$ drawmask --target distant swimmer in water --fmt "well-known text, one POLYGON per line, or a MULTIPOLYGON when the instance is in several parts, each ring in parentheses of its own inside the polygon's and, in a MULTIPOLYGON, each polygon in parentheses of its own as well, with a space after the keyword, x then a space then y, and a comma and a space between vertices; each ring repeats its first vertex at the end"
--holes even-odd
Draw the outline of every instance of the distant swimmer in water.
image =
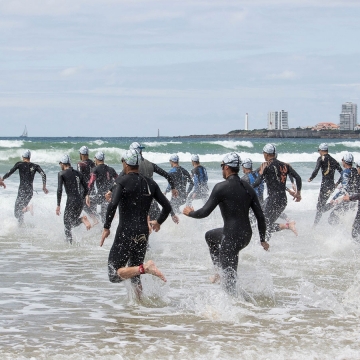
POLYGON ((116 183, 112 190, 112 197, 107 209, 106 220, 103 231, 100 246, 102 246, 105 240, 110 235, 110 229, 117 207, 119 208, 119 223, 114 240, 113 244, 110 251, 108 261, 108 275, 111 282, 117 283, 129 278, 139 297, 142 289, 140 275, 147 273, 158 277, 164 281, 166 281, 165 277, 157 268, 152 260, 144 263, 148 240, 149 230, 147 218, 151 203, 155 199, 162 207, 161 212, 156 220, 151 221, 151 226, 155 232, 160 231, 160 226, 167 218, 171 210, 170 203, 162 193, 159 187, 154 180, 139 174, 140 154, 133 150, 127 150, 123 155, 122 160, 124 175, 117 178, 116 183))
POLYGON ((61 159, 59 163, 61 170, 58 174, 57 202, 56 215, 60 216, 60 207, 62 195, 62 190, 64 185, 67 196, 67 200, 64 215, 64 223, 66 240, 70 243, 72 243, 72 228, 76 227, 83 223, 88 231, 92 227, 86 216, 80 217, 80 215, 83 209, 84 197, 87 205, 90 206, 90 199, 88 193, 88 187, 81 173, 71 167, 71 162, 68 155, 64 155, 61 159))
MULTIPOLYGON (((344 202, 353 201, 358 201, 358 208, 352 227, 352 238, 358 242, 360 242, 360 190, 359 185, 356 190, 356 192, 351 195, 347 194, 343 196, 343 200, 344 202)), ((357 173, 358 171, 358 176, 360 176, 360 161, 358 161, 356 165, 357 173)))
MULTIPOLYGON (((82 146, 79 150, 80 161, 77 164, 77 169, 82 175, 87 185, 89 185, 90 180, 91 172, 95 167, 95 163, 89 158, 89 150, 87 146, 82 146)), ((95 201, 94 201, 88 206, 85 201, 83 205, 83 210, 87 213, 92 220, 93 221, 93 225, 97 225, 99 221, 98 222, 97 209, 97 205, 95 201)), ((95 191, 93 188, 89 194, 90 196, 95 195, 95 191)))
POLYGON ((316 166, 312 174, 308 180, 309 183, 316 177, 320 169, 322 173, 322 177, 319 195, 318 197, 317 208, 316 214, 314 222, 314 227, 318 224, 322 216, 324 209, 329 198, 335 189, 336 187, 334 180, 335 171, 338 171, 341 175, 342 169, 340 165, 328 152, 328 144, 324 143, 321 143, 318 148, 319 156, 317 160, 316 166))
POLYGON ((95 185, 96 185, 97 191, 96 196, 93 197, 95 203, 101 206, 101 220, 104 224, 108 203, 105 198, 105 195, 112 186, 114 182, 118 176, 117 172, 111 167, 104 163, 105 159, 105 154, 100 151, 95 154, 94 162, 96 166, 92 169, 88 185, 89 193, 92 193, 95 185))
POLYGON ((345 153, 342 159, 342 164, 344 169, 341 174, 339 182, 340 182, 340 187, 339 192, 335 194, 331 201, 323 207, 323 212, 327 211, 332 210, 329 216, 328 221, 329 225, 335 225, 339 224, 340 220, 340 216, 342 216, 350 209, 349 202, 342 202, 344 195, 352 195, 356 193, 358 188, 359 182, 359 176, 357 170, 352 166, 354 159, 352 153, 345 153))
POLYGON ((200 160, 199 155, 196 154, 191 156, 191 160, 193 168, 191 171, 191 176, 193 180, 194 185, 193 190, 189 192, 186 203, 187 206, 191 206, 193 200, 198 199, 202 199, 204 203, 207 201, 209 194, 208 181, 208 177, 206 168, 200 164, 200 160))
POLYGON ((23 223, 24 217, 24 213, 29 211, 33 216, 33 207, 29 203, 33 196, 33 186, 34 178, 37 171, 41 175, 43 184, 43 192, 48 195, 48 191, 46 187, 46 175, 39 165, 34 163, 30 162, 31 153, 30 150, 26 150, 22 155, 22 161, 16 163, 12 169, 8 172, 0 179, 2 182, 9 177, 16 171, 19 170, 20 182, 17 198, 15 204, 14 215, 18 220, 19 224, 23 223))
POLYGON ((294 221, 284 224, 274 223, 284 211, 287 205, 286 184, 287 176, 290 175, 295 178, 297 191, 293 196, 296 202, 301 201, 301 189, 302 183, 301 178, 298 174, 289 164, 279 161, 276 157, 276 149, 274 144, 266 144, 263 149, 263 153, 265 161, 260 167, 259 173, 260 175, 252 185, 255 188, 261 184, 264 179, 267 186, 268 197, 265 201, 264 212, 266 220, 267 234, 266 239, 269 241, 273 232, 288 229, 292 231, 297 235, 297 232, 294 221))
MULTIPOLYGON (((175 186, 178 192, 178 196, 176 197, 172 196, 170 201, 172 208, 171 216, 173 216, 180 213, 180 206, 186 203, 187 195, 192 191, 194 184, 192 179, 188 171, 179 165, 179 156, 176 154, 171 155, 169 160, 171 167, 169 174, 172 178, 175 184, 175 186), (187 184, 189 184, 188 190, 187 188, 187 184)), ((165 191, 165 194, 170 191, 170 183, 165 191)))
POLYGON ((253 188, 248 184, 240 179, 238 175, 241 163, 239 155, 235 153, 230 153, 225 155, 221 164, 223 177, 225 181, 216 184, 212 191, 206 204, 200 209, 195 211, 192 207, 185 207, 183 213, 190 217, 199 219, 209 216, 214 209, 219 206, 224 222, 224 227, 211 230, 204 235, 209 248, 212 261, 215 267, 221 273, 213 278, 214 282, 218 276, 225 291, 236 296, 236 284, 237 278, 238 256, 239 252, 249 244, 252 236, 252 230, 249 217, 249 209, 252 209, 257 220, 261 244, 266 251, 270 245, 265 241, 266 229, 265 218, 257 196, 253 188))

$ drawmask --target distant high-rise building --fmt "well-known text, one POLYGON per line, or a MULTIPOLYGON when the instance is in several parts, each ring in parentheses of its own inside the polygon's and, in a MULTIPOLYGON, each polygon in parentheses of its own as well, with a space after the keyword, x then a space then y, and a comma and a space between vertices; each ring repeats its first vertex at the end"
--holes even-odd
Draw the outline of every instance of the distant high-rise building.
POLYGON ((279 117, 280 129, 283 130, 287 130, 289 129, 288 122, 288 112, 281 110, 279 113, 279 117))
POLYGON ((268 112, 268 130, 287 130, 289 129, 288 122, 288 112, 287 112, 283 110, 279 111, 276 111, 268 112))
POLYGON ((342 111, 340 115, 340 130, 354 130, 357 124, 357 104, 355 104, 351 102, 347 102, 344 104, 342 104, 342 111))

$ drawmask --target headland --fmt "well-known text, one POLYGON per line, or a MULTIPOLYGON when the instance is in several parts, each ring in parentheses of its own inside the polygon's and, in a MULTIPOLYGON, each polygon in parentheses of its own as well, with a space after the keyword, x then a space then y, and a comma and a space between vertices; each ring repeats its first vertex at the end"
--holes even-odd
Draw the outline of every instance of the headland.
POLYGON ((173 138, 222 138, 220 137, 229 138, 309 138, 332 139, 360 139, 360 130, 355 131, 345 130, 326 130, 316 131, 308 129, 304 129, 296 128, 297 129, 281 130, 269 130, 265 129, 245 130, 233 130, 225 134, 199 135, 177 136, 173 136, 173 138))

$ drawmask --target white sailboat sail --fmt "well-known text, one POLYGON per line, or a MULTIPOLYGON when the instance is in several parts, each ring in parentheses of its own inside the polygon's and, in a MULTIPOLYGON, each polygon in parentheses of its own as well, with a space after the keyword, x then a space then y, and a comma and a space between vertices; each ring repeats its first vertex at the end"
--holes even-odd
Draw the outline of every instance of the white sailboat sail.
POLYGON ((21 136, 19 137, 28 137, 28 133, 26 125, 25 126, 24 130, 21 136))

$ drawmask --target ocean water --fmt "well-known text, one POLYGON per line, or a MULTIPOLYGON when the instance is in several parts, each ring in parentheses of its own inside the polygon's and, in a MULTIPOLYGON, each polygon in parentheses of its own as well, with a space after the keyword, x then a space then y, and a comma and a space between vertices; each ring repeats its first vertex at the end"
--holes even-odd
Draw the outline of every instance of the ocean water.
MULTIPOLYGON (((263 139, 105 138, 0 138, 0 173, 2 177, 19 159, 24 148, 32 150, 32 161, 40 164, 47 174, 49 195, 42 193, 41 177, 37 174, 34 184, 34 216, 25 215, 25 227, 19 228, 13 216, 13 210, 19 179, 16 173, 6 180, 7 189, 0 188, 0 241, 1 245, 0 272, 0 351, 2 359, 86 359, 90 358, 123 359, 360 359, 360 245, 351 240, 351 226, 356 212, 351 210, 337 227, 329 227, 326 213, 316 230, 312 229, 321 174, 311 183, 306 182, 313 170, 318 156, 317 147, 321 139, 263 139), (55 216, 58 163, 61 154, 69 153, 75 165, 78 159, 78 149, 83 145, 89 146, 92 157, 98 149, 105 152, 107 163, 119 171, 121 154, 134 140, 145 144, 144 156, 168 171, 170 154, 179 153, 181 165, 190 170, 190 154, 199 153, 201 162, 208 170, 211 188, 222 179, 219 163, 226 152, 235 151, 243 158, 250 157, 256 166, 263 160, 262 149, 266 142, 276 143, 280 160, 290 162, 303 179, 302 201, 296 204, 289 198, 286 213, 297 222, 299 237, 288 231, 276 232, 271 240, 269 253, 262 250, 256 231, 249 246, 240 252, 238 272, 240 292, 247 295, 236 299, 227 296, 218 285, 208 282, 213 269, 204 237, 205 231, 223 225, 218 209, 206 219, 196 220, 180 216, 180 224, 176 225, 169 219, 162 226, 160 232, 151 235, 147 259, 153 259, 168 279, 167 284, 148 275, 143 275, 144 295, 140 302, 133 297, 128 281, 118 284, 109 283, 107 275, 107 258, 117 224, 114 218, 110 236, 100 249, 101 226, 97 226, 88 231, 82 226, 74 230, 74 245, 65 244, 62 217, 55 216)), ((352 152, 356 160, 360 160, 360 141, 331 140, 329 144, 331 153, 339 162, 346 151, 352 152)), ((156 175, 155 179, 163 190, 166 186, 165 180, 156 175)), ((195 209, 203 204, 195 200, 195 209)))

